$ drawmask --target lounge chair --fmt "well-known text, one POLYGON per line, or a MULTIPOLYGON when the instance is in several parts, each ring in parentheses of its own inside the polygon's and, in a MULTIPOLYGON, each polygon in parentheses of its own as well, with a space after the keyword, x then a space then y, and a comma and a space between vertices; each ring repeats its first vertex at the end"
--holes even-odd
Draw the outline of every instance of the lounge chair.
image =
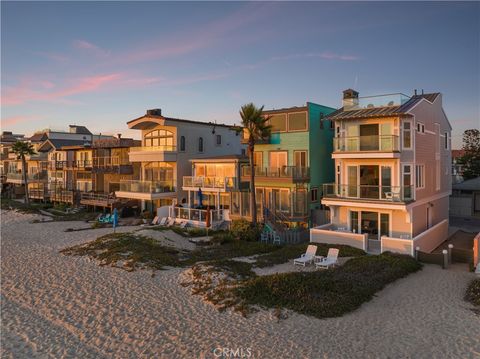
POLYGON ((294 265, 300 265, 305 266, 309 263, 313 263, 316 254, 317 248, 317 246, 313 245, 309 245, 307 248, 306 253, 302 254, 300 258, 294 259, 294 265))
POLYGON ((318 268, 327 269, 331 266, 335 266, 337 263, 338 259, 339 249, 334 248, 330 248, 329 250, 326 258, 323 257, 316 261, 315 262, 316 267, 318 268))
POLYGON ((162 226, 164 226, 167 222, 168 217, 167 219, 167 217, 163 217, 159 222, 158 224, 162 226))
POLYGON ((158 224, 157 223, 159 219, 159 217, 157 216, 155 216, 152 221, 151 224, 152 225, 158 224))
POLYGON ((183 221, 182 223, 181 221, 180 228, 182 228, 183 229, 184 227, 185 229, 188 223, 187 221, 183 221))

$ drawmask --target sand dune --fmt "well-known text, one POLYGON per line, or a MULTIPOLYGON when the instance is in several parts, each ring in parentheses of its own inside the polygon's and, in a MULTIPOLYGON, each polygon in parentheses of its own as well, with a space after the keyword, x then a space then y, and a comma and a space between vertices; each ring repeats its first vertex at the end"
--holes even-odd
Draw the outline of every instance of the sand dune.
MULTIPOLYGON (((480 356, 480 318, 470 310, 471 306, 462 300, 464 290, 473 274, 460 270, 445 271, 436 266, 427 266, 420 272, 398 281, 380 292, 376 298, 356 311, 341 318, 322 320, 291 313, 288 319, 278 322, 270 311, 261 311, 248 318, 229 312, 221 313, 179 284, 181 269, 159 271, 153 279, 148 271, 129 272, 109 267, 101 267, 84 257, 67 257, 60 254, 59 249, 93 239, 100 235, 110 233, 112 229, 102 229, 74 232, 63 232, 67 228, 79 228, 85 225, 77 222, 30 223, 36 216, 2 211, 1 266, 2 281, 1 346, 1 358, 57 358, 61 357, 94 358, 136 358, 140 357, 185 358, 214 358, 214 348, 250 348, 254 358, 344 358, 451 357, 466 358, 480 356)), ((134 227, 119 229, 131 232, 134 227)))

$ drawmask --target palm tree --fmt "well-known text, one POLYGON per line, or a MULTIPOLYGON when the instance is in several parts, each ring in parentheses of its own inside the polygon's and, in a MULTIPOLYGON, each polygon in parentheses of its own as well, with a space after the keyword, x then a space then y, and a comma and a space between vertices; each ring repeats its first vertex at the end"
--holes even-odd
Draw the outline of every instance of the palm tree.
POLYGON ((240 115, 242 120, 242 124, 245 138, 248 140, 248 147, 250 171, 250 205, 252 217, 252 226, 256 227, 257 221, 257 212, 255 190, 254 152, 255 142, 267 139, 270 135, 271 131, 271 126, 267 124, 269 117, 263 115, 263 110, 264 106, 257 108, 252 102, 241 107, 240 115))
POLYGON ((17 158, 22 160, 22 166, 23 180, 25 187, 25 204, 29 204, 28 188, 27 177, 27 171, 26 156, 31 156, 36 154, 32 144, 26 142, 18 141, 12 145, 11 152, 16 154, 17 158))

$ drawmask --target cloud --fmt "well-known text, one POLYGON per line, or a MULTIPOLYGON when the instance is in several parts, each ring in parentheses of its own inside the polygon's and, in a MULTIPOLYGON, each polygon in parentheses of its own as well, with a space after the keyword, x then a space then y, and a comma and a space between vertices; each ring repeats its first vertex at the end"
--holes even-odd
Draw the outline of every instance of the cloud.
POLYGON ((44 57, 55 62, 61 63, 65 63, 69 61, 70 61, 70 59, 67 55, 52 52, 36 51, 33 52, 33 53, 40 56, 44 57))
POLYGON ((40 81, 33 79, 23 79, 17 87, 6 87, 1 96, 3 105, 19 105, 28 102, 35 101, 58 102, 63 102, 65 97, 67 97, 78 94, 94 92, 103 87, 119 81, 122 77, 122 73, 114 73, 110 74, 105 74, 73 79, 74 84, 65 86, 57 90, 53 82, 44 80, 40 81), (53 91, 47 91, 54 89, 53 91))
POLYGON ((106 57, 110 55, 110 51, 103 49, 100 47, 92 43, 85 40, 83 40, 77 39, 79 40, 74 40, 72 44, 77 49, 86 51, 90 53, 92 53, 100 57, 106 57))
POLYGON ((13 116, 1 120, 1 123, 3 128, 7 126, 13 126, 19 123, 39 120, 42 118, 35 116, 13 116))

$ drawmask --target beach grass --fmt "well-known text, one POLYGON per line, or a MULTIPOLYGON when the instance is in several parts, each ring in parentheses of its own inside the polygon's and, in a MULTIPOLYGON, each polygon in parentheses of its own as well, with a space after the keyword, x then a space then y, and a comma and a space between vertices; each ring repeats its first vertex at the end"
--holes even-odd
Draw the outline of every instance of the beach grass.
MULTIPOLYGON (((268 267, 279 264, 285 263, 291 260, 299 257, 306 252, 307 246, 312 243, 302 243, 300 244, 286 245, 281 247, 277 250, 264 254, 258 256, 255 262, 255 266, 261 268, 268 267)), ((317 256, 327 256, 329 248, 339 248, 339 256, 344 257, 354 257, 366 255, 365 251, 346 245, 337 245, 314 243, 317 247, 317 256)))
POLYGON ((468 286, 465 294, 464 299, 469 302, 476 306, 480 307, 480 278, 479 278, 472 280, 468 286))
POLYGON ((245 307, 257 306, 274 309, 282 308, 292 310, 299 313, 321 318, 341 316, 358 308, 365 302, 371 300, 376 293, 390 283, 409 274, 421 269, 422 265, 410 256, 388 253, 374 256, 360 256, 347 261, 343 266, 328 270, 309 272, 296 272, 255 277, 241 283, 232 289, 238 303, 245 307))

